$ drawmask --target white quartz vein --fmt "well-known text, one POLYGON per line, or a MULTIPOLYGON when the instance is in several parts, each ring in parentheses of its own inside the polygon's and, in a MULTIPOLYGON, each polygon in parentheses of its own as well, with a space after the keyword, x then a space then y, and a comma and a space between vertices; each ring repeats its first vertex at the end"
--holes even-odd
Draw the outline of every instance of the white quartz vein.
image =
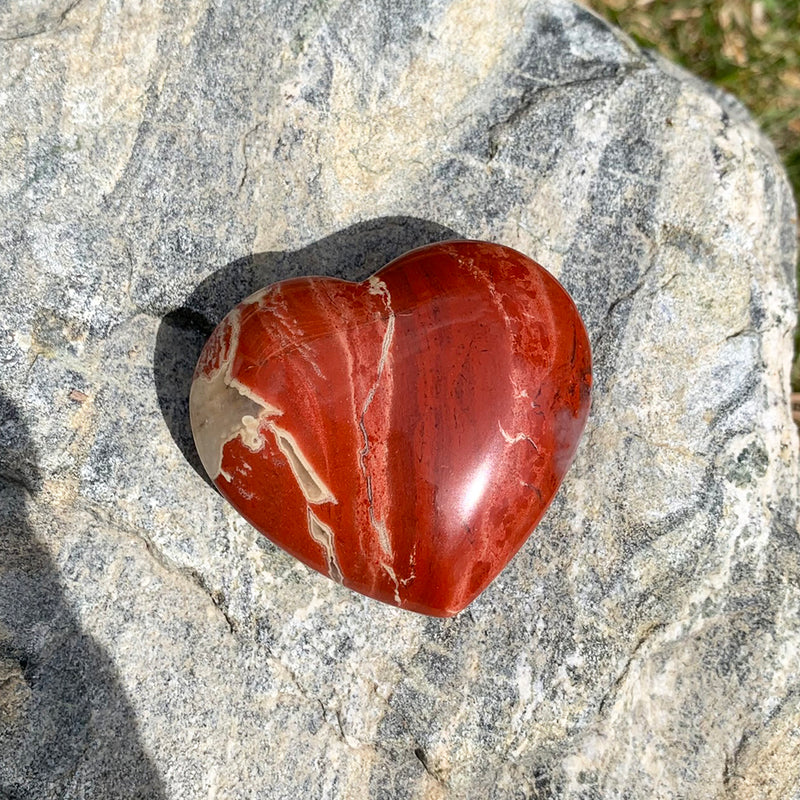
POLYGON ((277 426, 273 422, 269 422, 267 426, 274 436, 277 445, 286 458, 290 468, 307 502, 312 504, 331 503, 337 503, 336 498, 318 474, 305 455, 294 437, 286 430, 277 426))
POLYGON ((319 520, 309 507, 307 507, 308 529, 311 537, 323 550, 327 563, 329 576, 338 583, 342 583, 343 578, 341 570, 336 557, 334 542, 334 533, 331 527, 319 520))
POLYGON ((371 476, 367 473, 366 458, 369 452, 369 439, 365 423, 365 416, 373 400, 380 383, 394 335, 395 325, 395 315, 391 305, 391 298, 388 288, 385 283, 373 275, 369 280, 369 290, 370 294, 383 296, 389 316, 385 333, 383 338, 380 358, 378 365, 376 379, 367 396, 360 415, 359 426, 365 443, 359 454, 359 463, 365 478, 369 507, 370 522, 377 534, 380 547, 389 558, 393 557, 391 545, 384 521, 377 519, 374 507, 371 476))

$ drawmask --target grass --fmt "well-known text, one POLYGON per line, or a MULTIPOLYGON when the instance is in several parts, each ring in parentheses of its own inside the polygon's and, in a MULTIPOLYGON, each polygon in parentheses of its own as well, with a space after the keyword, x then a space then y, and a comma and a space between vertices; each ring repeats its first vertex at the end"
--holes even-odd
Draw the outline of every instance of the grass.
MULTIPOLYGON (((800 200, 800 3, 796 0, 583 0, 589 7, 628 33, 642 46, 655 49, 670 59, 736 95, 754 114, 764 131, 773 141, 787 170, 796 198, 800 200)), ((800 393, 800 328, 795 337, 795 358, 792 371, 792 389, 800 393)))

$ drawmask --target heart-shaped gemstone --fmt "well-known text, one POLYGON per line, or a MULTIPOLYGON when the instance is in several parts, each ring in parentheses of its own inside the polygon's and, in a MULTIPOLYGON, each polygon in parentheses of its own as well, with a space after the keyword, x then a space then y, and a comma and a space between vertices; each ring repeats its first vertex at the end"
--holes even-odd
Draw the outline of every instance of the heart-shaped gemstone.
POLYGON ((570 465, 588 414, 591 382, 590 346, 575 304, 557 281, 534 261, 511 249, 482 241, 451 241, 413 250, 392 262, 361 284, 321 276, 286 280, 261 290, 235 307, 214 331, 199 359, 190 396, 191 425, 201 461, 223 496, 259 531, 307 565, 354 590, 384 602, 433 616, 451 616, 466 607, 503 569, 540 520, 570 465))

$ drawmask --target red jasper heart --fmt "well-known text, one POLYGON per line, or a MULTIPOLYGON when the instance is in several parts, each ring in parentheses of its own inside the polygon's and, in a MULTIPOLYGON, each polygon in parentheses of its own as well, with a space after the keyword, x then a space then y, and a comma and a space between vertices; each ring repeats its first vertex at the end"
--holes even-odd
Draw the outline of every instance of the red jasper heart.
POLYGON ((214 331, 199 359, 189 400, 192 426, 200 459, 223 496, 259 531, 307 565, 354 590, 384 602, 433 616, 451 616, 466 607, 504 568, 540 520, 570 465, 588 414, 591 382, 590 346, 576 306, 558 282, 537 263, 510 248, 479 241, 452 241, 412 250, 361 283, 318 277, 286 280, 267 287, 236 306, 214 331))

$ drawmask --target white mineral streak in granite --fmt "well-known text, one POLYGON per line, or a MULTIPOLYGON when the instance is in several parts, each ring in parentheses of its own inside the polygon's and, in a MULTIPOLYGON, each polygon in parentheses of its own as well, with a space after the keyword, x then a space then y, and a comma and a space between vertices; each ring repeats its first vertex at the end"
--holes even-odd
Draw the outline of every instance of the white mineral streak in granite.
MULTIPOLYGON (((0 18, 0 492, 0 796, 46 798, 490 798, 791 800, 800 797, 800 544, 798 536, 798 440, 788 412, 788 375, 794 319, 795 207, 774 153, 737 104, 640 50, 578 6, 555 0, 329 2, 133 3, 64 0, 54 3, 5 3, 0 18), (593 410, 579 455, 544 523, 499 579, 466 612, 451 620, 426 619, 371 602, 306 569, 253 532, 201 478, 188 427, 188 391, 195 359, 211 328, 233 304, 276 279, 323 273, 360 281, 405 249, 453 235, 496 240, 531 255, 552 270, 574 296, 587 323, 597 366, 593 410)), ((315 524, 310 504, 309 529, 324 547, 332 533, 315 524)))

